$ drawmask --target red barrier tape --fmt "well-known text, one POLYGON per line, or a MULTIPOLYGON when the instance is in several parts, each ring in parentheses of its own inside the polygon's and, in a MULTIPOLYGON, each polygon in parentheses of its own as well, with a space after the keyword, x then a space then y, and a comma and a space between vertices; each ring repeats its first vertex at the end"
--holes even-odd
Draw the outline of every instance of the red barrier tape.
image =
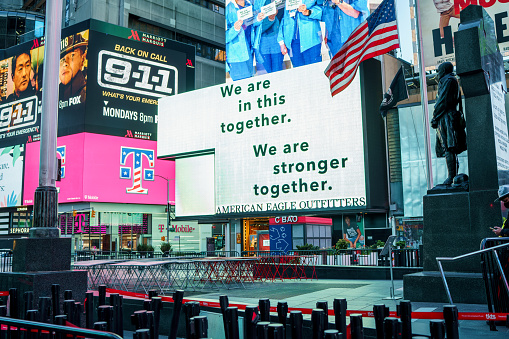
POLYGON ((0 291, 0 296, 9 296, 9 292, 7 291, 0 291))
MULTIPOLYGON (((505 321, 509 315, 509 313, 487 313, 465 312, 458 312, 458 320, 471 320, 484 321, 488 320, 493 321, 505 321)), ((411 317, 414 319, 426 319, 430 320, 435 319, 443 319, 443 312, 412 312, 411 317)), ((117 293, 121 295, 145 299, 149 299, 147 294, 129 292, 112 289, 105 289, 109 293, 117 293)), ((202 306, 217 308, 221 308, 219 302, 204 301, 188 299, 183 299, 183 304, 190 301, 197 302, 202 306)), ((374 317, 373 311, 363 311, 347 310, 347 316, 354 314, 360 314, 364 317, 374 317)), ((304 308, 289 308, 287 312, 294 311, 300 311, 304 314, 311 314, 312 309, 304 308)), ((240 310, 245 310, 247 305, 230 303, 229 307, 236 307, 240 310)), ((167 302, 174 302, 172 298, 170 297, 161 296, 162 301, 167 302)), ((334 312, 333 309, 328 309, 328 316, 334 316, 334 312)), ((270 312, 277 312, 277 307, 270 307, 270 312)), ((390 312, 390 317, 397 317, 396 312, 390 312)))

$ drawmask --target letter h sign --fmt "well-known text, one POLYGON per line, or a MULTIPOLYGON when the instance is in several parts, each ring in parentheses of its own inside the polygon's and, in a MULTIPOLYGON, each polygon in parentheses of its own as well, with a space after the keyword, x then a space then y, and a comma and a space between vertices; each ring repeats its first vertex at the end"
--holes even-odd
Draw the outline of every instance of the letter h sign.
POLYGON ((132 173, 132 186, 126 188, 126 193, 143 194, 148 194, 148 189, 142 188, 143 180, 147 180, 154 181, 154 151, 152 150, 143 149, 121 146, 120 171, 120 179, 131 179, 131 171, 132 173), (133 161, 131 167, 125 167, 127 158, 132 154, 133 161), (147 158, 150 169, 143 168, 143 158, 147 158), (142 170, 143 172, 143 179, 142 176, 142 170))

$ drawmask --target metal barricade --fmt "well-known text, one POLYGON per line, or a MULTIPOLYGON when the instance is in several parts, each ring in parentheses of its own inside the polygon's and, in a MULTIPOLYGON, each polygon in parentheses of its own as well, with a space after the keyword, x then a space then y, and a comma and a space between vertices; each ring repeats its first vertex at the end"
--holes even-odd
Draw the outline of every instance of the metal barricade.
POLYGON ((493 248, 502 245, 507 245, 503 247, 496 249, 498 250, 486 252, 481 254, 481 262, 483 278, 485 283, 488 307, 490 312, 494 312, 509 313, 509 289, 507 285, 507 281, 509 270, 509 237, 499 237, 495 238, 485 238, 481 243, 481 250, 493 248))
POLYGON ((15 318, 0 317, 0 338, 9 338, 14 337, 19 333, 27 333, 27 337, 39 338, 40 336, 52 338, 67 338, 68 336, 98 339, 104 338, 113 339, 123 339, 118 335, 113 333, 81 328, 64 326, 25 320, 13 319, 15 318))

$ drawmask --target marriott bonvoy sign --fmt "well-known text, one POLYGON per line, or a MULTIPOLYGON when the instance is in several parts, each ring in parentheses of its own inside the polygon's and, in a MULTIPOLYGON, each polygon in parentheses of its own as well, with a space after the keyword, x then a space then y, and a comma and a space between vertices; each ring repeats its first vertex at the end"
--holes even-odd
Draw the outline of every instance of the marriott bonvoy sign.
POLYGON ((159 132, 158 152, 159 156, 184 154, 189 155, 208 149, 214 151, 215 195, 215 214, 223 214, 287 211, 291 210, 358 209, 366 206, 365 170, 360 88, 358 78, 343 92, 331 99, 328 80, 322 73, 326 66, 325 62, 204 89, 160 100, 159 111, 159 132), (163 132, 171 127, 171 138, 163 132))

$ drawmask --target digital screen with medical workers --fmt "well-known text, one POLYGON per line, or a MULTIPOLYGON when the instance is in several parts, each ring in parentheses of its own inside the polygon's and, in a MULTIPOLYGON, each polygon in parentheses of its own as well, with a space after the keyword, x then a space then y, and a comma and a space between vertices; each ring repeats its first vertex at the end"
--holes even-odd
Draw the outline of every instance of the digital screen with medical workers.
POLYGON ((368 0, 227 0, 225 10, 226 26, 226 67, 227 77, 235 81, 263 74, 276 72, 285 69, 298 67, 330 59, 338 52, 355 28, 369 16, 368 0))

